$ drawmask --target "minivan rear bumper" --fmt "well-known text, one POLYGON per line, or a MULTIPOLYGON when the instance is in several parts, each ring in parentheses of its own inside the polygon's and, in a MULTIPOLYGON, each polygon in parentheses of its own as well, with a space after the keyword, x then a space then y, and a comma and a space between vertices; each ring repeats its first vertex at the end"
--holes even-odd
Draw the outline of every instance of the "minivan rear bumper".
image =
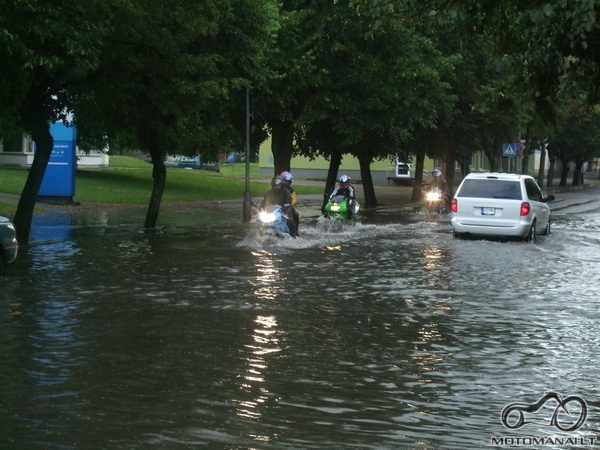
POLYGON ((526 237, 530 230, 532 223, 531 221, 522 220, 515 224, 514 222, 510 223, 506 222, 501 225, 497 223, 492 224, 474 223, 471 221, 465 221, 461 220, 460 216, 453 216, 451 220, 451 224, 455 233, 462 234, 466 234, 467 233, 476 235, 489 236, 526 237))

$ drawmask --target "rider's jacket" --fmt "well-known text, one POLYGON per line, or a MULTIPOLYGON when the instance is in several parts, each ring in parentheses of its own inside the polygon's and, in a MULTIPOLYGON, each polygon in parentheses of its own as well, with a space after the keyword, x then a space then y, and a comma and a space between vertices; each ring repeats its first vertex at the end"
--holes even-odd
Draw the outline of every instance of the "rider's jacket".
POLYGON ((274 188, 266 192, 262 203, 260 208, 263 208, 268 205, 279 205, 283 207, 291 204, 291 197, 289 191, 282 187, 280 188, 274 188))
POLYGON ((284 183, 284 189, 287 189, 290 194, 291 200, 291 204, 292 206, 296 206, 297 204, 297 199, 295 189, 289 184, 284 183))
POLYGON ((333 198, 338 195, 342 195, 351 200, 355 199, 355 193, 354 189, 352 185, 344 186, 337 185, 330 197, 331 198, 333 198))
POLYGON ((448 185, 445 179, 444 179, 440 177, 433 177, 433 178, 429 186, 429 189, 439 188, 442 192, 446 192, 448 189, 448 185))

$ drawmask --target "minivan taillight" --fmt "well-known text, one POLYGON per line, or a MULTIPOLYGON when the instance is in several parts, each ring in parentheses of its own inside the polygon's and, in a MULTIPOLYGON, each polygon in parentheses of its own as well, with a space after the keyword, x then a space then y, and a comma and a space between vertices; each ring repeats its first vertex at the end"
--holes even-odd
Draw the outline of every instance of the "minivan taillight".
POLYGON ((526 216, 530 213, 531 209, 530 204, 527 202, 522 202, 521 205, 520 212, 520 216, 526 216))
POLYGON ((458 209, 457 200, 456 198, 453 198, 451 202, 451 212, 456 213, 457 213, 458 209))

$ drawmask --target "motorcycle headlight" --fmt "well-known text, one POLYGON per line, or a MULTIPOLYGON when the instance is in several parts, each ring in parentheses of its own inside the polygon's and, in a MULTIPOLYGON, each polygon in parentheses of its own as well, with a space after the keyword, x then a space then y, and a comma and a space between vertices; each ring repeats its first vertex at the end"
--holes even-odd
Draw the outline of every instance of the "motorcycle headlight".
POLYGON ((426 199, 429 201, 436 201, 440 200, 440 194, 436 192, 428 192, 426 195, 426 199))
POLYGON ((342 208, 338 205, 333 205, 329 208, 333 211, 338 211, 342 208))
POLYGON ((259 220, 264 223, 268 223, 273 222, 277 219, 274 213, 269 213, 265 211, 261 211, 258 216, 259 220))

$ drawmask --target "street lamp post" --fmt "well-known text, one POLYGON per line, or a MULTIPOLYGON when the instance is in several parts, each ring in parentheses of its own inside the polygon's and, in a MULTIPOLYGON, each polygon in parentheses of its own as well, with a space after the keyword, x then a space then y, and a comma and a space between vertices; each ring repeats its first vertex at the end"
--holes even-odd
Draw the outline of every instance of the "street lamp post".
POLYGON ((245 187, 243 203, 243 222, 248 223, 251 219, 251 203, 250 180, 250 122, 251 118, 250 105, 250 92, 248 88, 246 91, 246 149, 245 172, 245 187))

